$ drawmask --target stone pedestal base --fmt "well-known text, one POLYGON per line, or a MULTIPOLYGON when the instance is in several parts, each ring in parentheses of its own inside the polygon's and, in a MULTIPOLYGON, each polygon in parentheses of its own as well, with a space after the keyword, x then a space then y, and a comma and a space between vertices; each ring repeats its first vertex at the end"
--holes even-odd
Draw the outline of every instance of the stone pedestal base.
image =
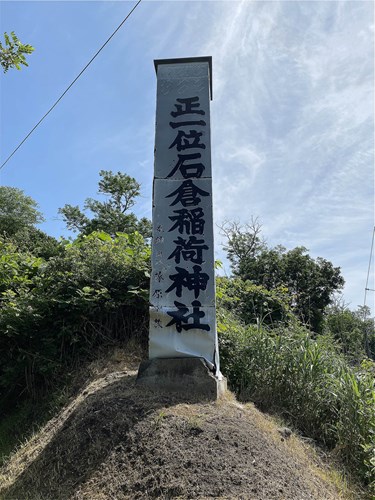
POLYGON ((145 386, 159 392, 168 393, 189 399, 202 400, 216 400, 227 390, 227 382, 224 377, 220 380, 209 370, 203 358, 185 357, 187 358, 157 358, 141 362, 136 383, 139 386, 145 386))

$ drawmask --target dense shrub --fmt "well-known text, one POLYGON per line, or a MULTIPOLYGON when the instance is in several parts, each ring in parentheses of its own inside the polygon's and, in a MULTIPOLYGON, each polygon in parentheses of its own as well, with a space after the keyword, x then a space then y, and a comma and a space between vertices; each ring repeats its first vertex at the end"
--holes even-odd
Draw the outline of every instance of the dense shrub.
POLYGON ((228 378, 232 387, 242 400, 251 400, 263 409, 276 412, 283 415, 306 435, 336 450, 339 456, 359 474, 361 478, 374 486, 375 472, 375 395, 374 374, 375 366, 369 359, 356 368, 350 367, 344 357, 339 354, 331 338, 322 336, 312 339, 308 331, 296 325, 272 330, 255 326, 247 326, 238 321, 233 313, 220 308, 218 312, 218 325, 222 371, 228 378))
POLYGON ((359 306, 357 311, 350 311, 347 307, 333 306, 325 310, 324 325, 324 331, 329 333, 334 337, 343 353, 354 363, 360 361, 366 357, 366 354, 373 359, 375 359, 375 354, 373 347, 375 335, 374 328, 374 321, 370 317, 370 308, 363 306, 359 306))
POLYGON ((89 356, 94 346, 118 339, 124 340, 136 336, 141 344, 147 341, 146 328, 150 249, 140 234, 119 234, 114 239, 105 233, 94 233, 71 244, 65 244, 63 250, 47 261, 19 251, 10 243, 0 243, 0 275, 1 279, 0 326, 0 400, 3 406, 21 393, 37 396, 59 373, 60 367, 72 365, 81 355, 89 356))
POLYGON ((256 324, 260 325, 264 324, 272 326, 285 325, 296 321, 296 317, 292 314, 290 305, 290 297, 288 294, 288 289, 280 286, 272 290, 267 289, 261 285, 257 285, 248 280, 245 281, 239 278, 218 277, 217 280, 217 295, 218 303, 223 306, 228 310, 233 311, 247 324, 256 324))

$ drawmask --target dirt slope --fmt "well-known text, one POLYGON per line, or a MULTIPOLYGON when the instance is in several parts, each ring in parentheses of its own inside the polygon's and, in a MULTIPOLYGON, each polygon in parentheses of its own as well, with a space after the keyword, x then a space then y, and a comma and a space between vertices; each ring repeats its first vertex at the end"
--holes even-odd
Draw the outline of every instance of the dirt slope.
POLYGON ((251 405, 240 405, 231 395, 216 403, 185 403, 135 388, 136 366, 117 360, 97 370, 96 376, 60 414, 14 455, 0 471, 0 498, 21 500, 32 499, 88 499, 93 500, 118 499, 173 498, 191 499, 196 498, 272 500, 270 499, 314 499, 325 500, 342 498, 333 485, 324 480, 325 474, 305 445, 295 436, 283 437, 271 420, 260 413, 251 405))

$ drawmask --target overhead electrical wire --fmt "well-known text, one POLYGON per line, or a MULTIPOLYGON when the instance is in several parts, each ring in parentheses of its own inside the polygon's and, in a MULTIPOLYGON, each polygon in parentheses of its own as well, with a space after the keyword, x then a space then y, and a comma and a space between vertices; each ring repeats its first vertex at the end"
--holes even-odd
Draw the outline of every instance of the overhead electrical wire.
POLYGON ((367 291, 373 291, 373 289, 368 288, 369 277, 370 273, 372 259, 373 253, 374 241, 375 231, 375 227, 374 225, 372 236, 372 240, 370 253, 368 269, 366 282, 365 289, 364 302, 364 306, 366 306, 366 303, 367 291))
MULTIPOLYGON (((363 322, 365 323, 366 317, 366 305, 367 291, 373 291, 373 289, 368 288, 368 284, 373 254, 374 241, 375 231, 375 225, 373 228, 371 248, 370 253, 368 269, 364 295, 363 318, 363 322)), ((364 343, 365 351, 368 357, 371 357, 371 352, 369 344, 369 336, 368 327, 365 325, 364 332, 364 343)))
POLYGON ((137 7, 141 2, 143 0, 138 0, 134 7, 130 11, 118 26, 90 60, 75 78, 66 89, 49 109, 30 131, 18 145, 2 164, 1 163, 0 170, 1 170, 36 129, 57 105, 65 95, 91 64, 99 54, 124 24, 137 7))

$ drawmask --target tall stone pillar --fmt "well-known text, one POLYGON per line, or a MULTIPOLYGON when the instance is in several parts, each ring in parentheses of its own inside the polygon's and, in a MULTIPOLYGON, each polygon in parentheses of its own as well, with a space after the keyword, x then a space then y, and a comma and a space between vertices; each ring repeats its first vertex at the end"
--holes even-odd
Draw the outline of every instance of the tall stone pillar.
POLYGON ((155 60, 157 78, 157 95, 153 203, 152 272, 151 276, 149 354, 150 360, 162 358, 201 358, 216 376, 220 378, 216 323, 212 199, 211 150, 210 131, 210 100, 212 96, 212 57, 198 57, 183 59, 155 60))

